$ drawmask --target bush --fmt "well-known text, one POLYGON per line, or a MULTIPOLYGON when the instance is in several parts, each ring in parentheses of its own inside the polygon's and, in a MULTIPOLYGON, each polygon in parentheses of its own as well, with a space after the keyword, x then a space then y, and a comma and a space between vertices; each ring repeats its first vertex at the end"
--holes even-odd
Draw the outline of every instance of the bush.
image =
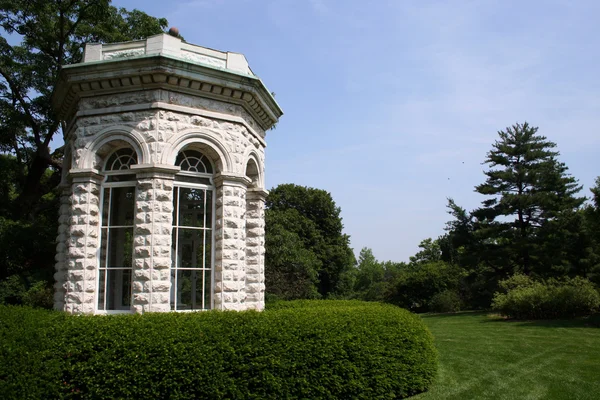
POLYGON ((443 313, 454 312, 460 311, 462 306, 462 300, 460 296, 456 290, 445 290, 445 291, 435 294, 431 299, 429 303, 429 310, 433 312, 443 313))
POLYGON ((0 306, 0 391, 3 399, 51 398, 163 398, 178 399, 223 398, 239 399, 322 398, 404 398, 429 388, 436 371, 436 355, 431 335, 420 318, 394 306, 359 302, 306 301, 262 312, 217 312, 75 317, 56 312, 11 306, 0 306))
POLYGON ((512 318, 523 319, 547 319, 570 318, 594 314, 600 307, 600 295, 591 282, 581 277, 558 279, 551 279, 544 281, 535 281, 523 275, 516 275, 499 283, 505 292, 497 292, 494 296, 491 308, 501 314, 512 318))
POLYGON ((460 267, 440 261, 414 265, 402 269, 392 284, 390 289, 386 297, 386 301, 415 312, 425 312, 434 311, 430 307, 435 296, 448 290, 457 291, 464 274, 460 267))

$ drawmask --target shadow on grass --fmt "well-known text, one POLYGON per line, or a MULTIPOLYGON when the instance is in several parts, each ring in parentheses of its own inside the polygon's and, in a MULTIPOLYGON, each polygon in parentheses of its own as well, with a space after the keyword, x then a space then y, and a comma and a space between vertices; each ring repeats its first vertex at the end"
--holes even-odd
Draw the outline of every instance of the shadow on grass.
POLYGON ((519 326, 534 326, 554 328, 600 328, 600 312, 591 316, 572 319, 548 320, 528 320, 508 319, 497 315, 491 316, 481 321, 483 323, 498 323, 515 324, 519 326))
POLYGON ((483 316, 489 314, 489 312, 477 310, 475 311, 463 311, 451 313, 429 313, 417 314, 422 318, 450 318, 454 317, 475 316, 483 316))
POLYGON ((492 314, 488 311, 461 311, 463 312, 449 313, 434 313, 418 314, 421 318, 426 319, 433 318, 437 319, 444 318, 463 317, 467 316, 478 317, 488 316, 480 321, 482 323, 500 323, 513 324, 521 326, 535 326, 557 328, 578 328, 600 328, 600 313, 595 314, 590 316, 567 320, 566 319, 556 320, 526 320, 510 319, 497 315, 492 314))

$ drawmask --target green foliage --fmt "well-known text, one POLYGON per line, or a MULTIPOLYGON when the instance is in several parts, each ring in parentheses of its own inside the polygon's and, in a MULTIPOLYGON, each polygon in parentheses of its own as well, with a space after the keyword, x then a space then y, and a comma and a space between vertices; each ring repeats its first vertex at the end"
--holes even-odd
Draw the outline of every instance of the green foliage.
POLYGON ((512 125, 499 133, 499 138, 488 153, 485 162, 489 168, 485 173, 487 180, 474 189, 487 197, 479 208, 469 213, 449 198, 448 209, 453 218, 446 226, 447 233, 439 239, 442 260, 459 266, 465 274, 461 290, 461 296, 469 308, 488 308, 500 282, 517 272, 540 279, 580 276, 600 285, 600 215, 598 197, 600 193, 600 179, 592 190, 595 197, 594 202, 583 207, 584 198, 577 196, 581 188, 573 177, 569 175, 566 165, 557 160, 559 153, 554 150, 557 145, 537 133, 537 128, 525 123, 512 125))
POLYGON ((439 239, 433 240, 432 238, 428 238, 421 241, 418 247, 422 249, 414 255, 410 257, 410 263, 414 265, 415 264, 427 263, 440 261, 442 257, 442 253, 439 239))
POLYGON ((463 301, 457 290, 448 289, 433 295, 429 302, 429 311, 432 312, 444 313, 455 312, 460 311, 463 306, 463 301))
MULTIPOLYGON (((508 274, 515 272, 546 274, 549 265, 539 261, 545 250, 539 243, 539 232, 547 223, 565 212, 576 210, 583 203, 584 199, 575 195, 582 189, 573 177, 567 174, 567 167, 556 159, 559 153, 552 150, 557 145, 538 133, 537 128, 524 123, 514 125, 498 133, 500 138, 495 142, 491 151, 487 155, 485 163, 491 168, 484 173, 487 177, 486 182, 475 187, 477 193, 492 197, 482 202, 482 206, 473 213, 477 220, 475 236, 489 247, 493 248, 493 254, 502 258, 493 261, 508 274)), ((554 228, 553 235, 563 236, 563 232, 554 228)))
POLYGON ((35 0, 0 0, 0 25, 2 29, 0 40, 0 168, 2 175, 0 186, 0 303, 23 303, 48 307, 53 270, 58 213, 58 201, 56 187, 60 180, 63 152, 63 147, 50 152, 50 143, 61 130, 61 124, 53 111, 51 98, 61 66, 81 61, 84 45, 88 42, 116 42, 142 38, 162 32, 167 26, 167 20, 152 17, 138 10, 131 11, 111 6, 108 0, 87 1, 35 0))
POLYGON ((167 26, 167 19, 152 17, 138 10, 129 11, 111 6, 109 0, 86 1, 82 0, 65 1, 59 0, 0 0, 0 22, 3 32, 0 42, 0 134, 0 151, 14 155, 21 168, 17 170, 20 189, 14 211, 19 217, 35 217, 39 200, 59 183, 60 176, 62 148, 51 154, 49 146, 54 137, 61 129, 61 124, 53 111, 51 98, 61 66, 81 61, 84 45, 88 42, 117 42, 142 38, 162 32, 167 26), (42 184, 42 178, 50 166, 56 172, 47 186, 42 184), (21 41, 18 45, 11 45, 7 39, 9 34, 21 41))
MULTIPOLYGON (((343 228, 340 208, 336 206, 330 194, 323 190, 290 184, 282 184, 271 190, 266 202, 266 251, 265 260, 267 281, 276 282, 276 287, 289 287, 296 284, 289 281, 285 282, 286 277, 293 279, 294 275, 302 277, 302 287, 306 287, 309 282, 314 282, 313 278, 316 272, 316 287, 320 296, 328 296, 342 293, 348 286, 346 275, 355 263, 354 255, 349 245, 349 236, 342 233, 343 228), (281 249, 283 245, 297 247, 294 249, 281 249)), ((299 298, 296 294, 303 291, 295 290, 295 294, 290 298, 299 298)), ((307 290, 308 296, 313 297, 313 290, 307 290)), ((272 291, 267 284, 267 291, 272 291)))
POLYGON ((378 262, 373 254, 371 249, 367 248, 363 248, 360 252, 356 271, 354 276, 353 295, 360 299, 367 301, 383 301, 387 286, 385 279, 385 268, 383 263, 378 262))
POLYGON ((438 297, 444 292, 451 291, 457 293, 462 278, 464 274, 460 268, 454 265, 439 261, 435 262, 413 265, 403 269, 392 284, 392 289, 388 292, 386 300, 391 303, 418 312, 423 312, 432 311, 432 304, 438 305, 442 299, 438 297), (431 303, 434 299, 436 303, 431 303))
POLYGON ((550 319, 571 318, 593 314, 600 309, 600 295, 592 283, 588 280, 580 277, 559 279, 550 279, 543 281, 535 281, 524 275, 518 274, 500 283, 505 292, 499 292, 494 295, 492 308, 501 314, 512 318, 523 319, 550 319))
POLYGON ((118 398, 155 399, 243 398, 266 399, 297 398, 324 399, 336 398, 389 399, 403 398, 428 389, 436 373, 437 356, 431 335, 419 317, 396 307, 374 303, 316 301, 300 303, 263 312, 220 312, 156 314, 117 316, 74 316, 25 308, 0 306, 0 391, 4 399, 71 398, 118 398))
POLYGON ((278 212, 266 212, 266 246, 267 250, 265 272, 265 283, 267 290, 267 294, 283 300, 304 299, 316 298, 320 295, 317 290, 318 278, 318 272, 321 267, 321 262, 309 248, 298 233, 286 229, 287 226, 299 221, 307 225, 302 229, 305 237, 312 234, 317 235, 314 225, 311 221, 299 215, 297 211, 292 209, 278 212))

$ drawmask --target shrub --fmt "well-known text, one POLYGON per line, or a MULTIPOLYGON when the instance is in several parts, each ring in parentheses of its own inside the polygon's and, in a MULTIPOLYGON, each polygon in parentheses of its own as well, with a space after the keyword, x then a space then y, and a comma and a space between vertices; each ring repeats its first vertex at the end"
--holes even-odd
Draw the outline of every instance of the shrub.
POLYGON ((429 303, 429 310, 433 312, 445 313, 452 312, 456 312, 461 310, 462 304, 462 300, 460 296, 456 290, 445 290, 445 291, 435 294, 431 299, 429 303))
POLYGON ((447 290, 458 290, 464 272, 457 266, 440 261, 413 265, 402 269, 392 284, 390 289, 386 297, 386 301, 404 308, 417 312, 426 312, 431 311, 430 306, 433 297, 447 290))
POLYGON ((546 319, 569 318, 593 314, 600 308, 600 295, 591 282, 581 277, 558 279, 551 279, 544 281, 535 281, 522 275, 516 275, 499 283, 505 292, 497 292, 494 296, 491 308, 501 314, 512 318, 523 319, 546 319))
POLYGON ((56 312, 18 307, 0 306, 0 390, 3 399, 46 398, 163 398, 178 399, 223 398, 239 399, 322 398, 402 398, 428 389, 436 372, 436 355, 431 335, 420 318, 394 306, 359 302, 309 301, 297 304, 293 303, 263 312, 217 312, 75 317, 56 312))

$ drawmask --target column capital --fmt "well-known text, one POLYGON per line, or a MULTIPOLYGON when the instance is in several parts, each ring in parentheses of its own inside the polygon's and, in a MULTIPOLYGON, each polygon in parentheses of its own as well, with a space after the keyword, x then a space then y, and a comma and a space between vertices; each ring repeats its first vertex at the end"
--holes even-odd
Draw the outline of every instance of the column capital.
POLYGON ((253 188, 248 188, 246 195, 247 200, 262 200, 264 201, 269 193, 269 191, 265 189, 256 187, 251 187, 253 188))
POLYGON ((252 183, 252 180, 246 176, 242 175, 222 173, 220 172, 215 175, 214 180, 215 184, 218 186, 226 185, 235 186, 246 188, 252 183))
POLYGON ((175 166, 168 164, 164 164, 148 163, 146 164, 135 164, 130 167, 131 171, 135 173, 138 178, 152 178, 173 179, 178 172, 180 172, 181 168, 177 166, 175 166))
POLYGON ((103 180, 104 176, 100 174, 98 170, 93 168, 75 169, 69 169, 69 176, 73 183, 84 183, 88 182, 99 183, 103 180))

